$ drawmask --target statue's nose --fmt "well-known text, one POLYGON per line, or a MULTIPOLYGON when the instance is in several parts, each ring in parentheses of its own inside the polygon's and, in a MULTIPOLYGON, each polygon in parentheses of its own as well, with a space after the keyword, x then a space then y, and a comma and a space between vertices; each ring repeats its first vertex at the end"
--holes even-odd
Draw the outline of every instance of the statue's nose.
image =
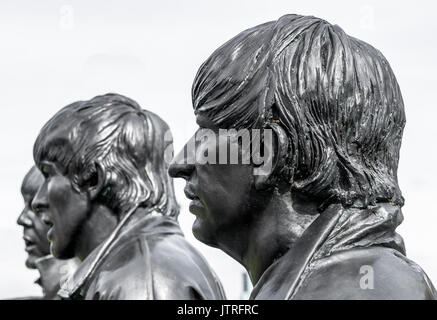
POLYGON ((168 172, 171 177, 176 178, 182 178, 187 180, 191 175, 194 169, 194 164, 189 163, 185 157, 184 154, 184 150, 182 150, 179 154, 175 156, 170 165, 169 168, 168 172))
POLYGON ((29 217, 27 213, 28 213, 28 209, 27 207, 23 209, 23 210, 20 214, 17 220, 17 224, 22 226, 25 227, 32 227, 32 221, 29 217))

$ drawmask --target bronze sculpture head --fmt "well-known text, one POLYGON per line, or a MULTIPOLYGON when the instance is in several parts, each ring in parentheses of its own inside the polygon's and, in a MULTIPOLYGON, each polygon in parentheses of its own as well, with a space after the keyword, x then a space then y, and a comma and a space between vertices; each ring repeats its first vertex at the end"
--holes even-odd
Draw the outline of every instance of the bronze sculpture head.
POLYGON ((113 222, 100 226, 103 229, 120 221, 129 210, 136 206, 152 207, 162 214, 177 217, 179 211, 176 203, 172 184, 166 173, 166 162, 162 159, 163 155, 162 151, 170 142, 164 140, 164 134, 169 127, 155 114, 141 109, 138 104, 129 98, 114 94, 109 94, 86 101, 81 101, 68 105, 57 113, 42 129, 35 143, 34 151, 35 161, 47 180, 40 190, 33 203, 35 210, 46 213, 46 220, 52 227, 48 234, 54 255, 61 258, 71 258, 77 250, 88 250, 83 242, 89 241, 83 234, 87 224, 93 222, 97 211, 107 212, 106 219, 113 222))
POLYGON ((143 109, 133 100, 117 94, 106 94, 87 101, 76 102, 61 109, 42 129, 34 145, 34 159, 46 179, 33 200, 32 206, 50 226, 48 233, 53 255, 62 259, 77 257, 82 261, 76 272, 61 286, 58 295, 67 299, 223 299, 224 294, 219 281, 204 259, 184 238, 177 221, 179 210, 174 193, 172 180, 168 174, 168 161, 164 158, 173 156, 172 137, 168 126, 161 118, 149 111, 143 109))
POLYGON ((35 262, 37 259, 47 255, 50 253, 50 245, 47 236, 48 226, 42 221, 41 217, 36 214, 32 211, 31 206, 32 201, 36 193, 43 182, 44 178, 40 171, 34 165, 25 176, 22 183, 21 191, 24 201, 24 208, 18 218, 17 223, 23 227, 23 237, 25 244, 25 251, 27 252, 28 256, 26 260, 26 267, 34 269, 35 267, 35 262))
POLYGON ((50 253, 50 243, 47 238, 47 234, 49 227, 43 220, 41 215, 34 212, 31 208, 32 202, 38 190, 44 184, 44 177, 37 167, 33 166, 26 175, 23 181, 21 191, 25 203, 25 207, 18 218, 17 223, 23 227, 23 237, 28 255, 26 262, 27 267, 33 269, 37 269, 39 273, 39 278, 34 282, 41 286, 43 293, 43 297, 31 297, 33 298, 51 300, 57 298, 56 294, 60 287, 61 282, 76 270, 78 263, 77 259, 61 260, 55 259, 50 253))
MULTIPOLYGON (((271 170, 255 174, 255 163, 199 163, 199 156, 213 149, 210 140, 196 139, 195 149, 186 147, 174 160, 169 171, 172 176, 187 179, 186 194, 191 201, 190 210, 197 216, 192 230, 199 240, 222 249, 246 267, 255 286, 252 298, 331 298, 332 289, 329 283, 325 283, 325 290, 299 290, 305 281, 314 285, 315 271, 309 275, 310 270, 321 270, 329 256, 347 251, 354 255, 360 248, 391 248, 394 252, 405 253, 402 238, 393 231, 402 221, 401 208, 404 202, 397 180, 399 153, 405 120, 404 106, 398 83, 387 61, 379 51, 368 44, 348 35, 338 26, 312 16, 286 15, 279 19, 245 30, 218 48, 200 67, 192 87, 193 106, 199 128, 196 135, 212 131, 217 143, 216 152, 229 148, 231 139, 220 138, 220 130, 257 130, 273 133, 273 141, 261 140, 272 161, 271 170), (293 266, 287 265, 294 259, 293 266)), ((345 295, 360 297, 359 279, 353 287, 344 289, 345 295)), ((418 287, 419 294, 433 295, 426 284, 418 287)), ((391 293, 404 294, 408 292, 394 289, 391 293)), ((426 282, 420 273, 417 283, 426 282)), ((369 251, 369 255, 380 256, 374 251, 369 251)), ((244 149, 244 139, 240 145, 244 149)))

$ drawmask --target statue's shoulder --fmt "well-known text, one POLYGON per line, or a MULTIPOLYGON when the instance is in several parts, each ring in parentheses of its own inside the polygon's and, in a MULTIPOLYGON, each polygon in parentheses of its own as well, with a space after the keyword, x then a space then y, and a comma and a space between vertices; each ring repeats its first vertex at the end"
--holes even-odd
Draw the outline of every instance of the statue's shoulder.
POLYGON ((200 255, 185 239, 181 233, 138 233, 127 240, 119 243, 110 253, 101 264, 100 269, 88 291, 90 297, 98 293, 98 299, 221 299, 220 284, 209 267, 200 255))
POLYGON ((164 237, 162 236, 150 238, 148 242, 149 246, 155 293, 155 299, 200 299, 204 300, 217 299, 226 299, 219 280, 209 265, 200 253, 180 234, 172 234, 164 237))
POLYGON ((383 247, 371 247, 369 248, 347 250, 313 262, 307 271, 295 297, 299 299, 405 299, 412 300, 437 299, 437 294, 431 282, 423 270, 415 263, 396 250, 383 247))
POLYGON ((112 247, 106 256, 99 264, 92 278, 87 281, 86 299, 94 299, 125 300, 123 299, 136 300, 138 299, 145 300, 153 299, 153 288, 150 276, 152 269, 150 265, 150 258, 148 252, 148 246, 146 237, 140 235, 136 235, 126 241, 118 242, 116 246, 112 247))

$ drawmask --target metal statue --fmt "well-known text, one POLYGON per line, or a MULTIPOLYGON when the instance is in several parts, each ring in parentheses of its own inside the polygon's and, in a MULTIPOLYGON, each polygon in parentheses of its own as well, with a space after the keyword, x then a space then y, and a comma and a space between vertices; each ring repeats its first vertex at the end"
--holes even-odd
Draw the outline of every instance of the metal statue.
POLYGON ((18 224, 23 227, 23 239, 25 243, 25 250, 28 255, 26 261, 26 266, 31 269, 37 269, 41 276, 34 282, 41 286, 43 293, 43 297, 27 297, 22 299, 41 299, 50 300, 58 298, 57 293, 63 280, 64 280, 76 270, 79 263, 77 259, 60 260, 53 257, 50 253, 50 245, 47 236, 48 226, 44 223, 39 215, 34 213, 31 209, 31 203, 37 191, 44 181, 44 177, 34 165, 26 175, 22 183, 21 190, 25 206, 17 221, 18 224))
POLYGON ((433 285, 420 267, 406 257, 402 238, 394 231, 403 220, 401 209, 404 203, 397 179, 398 162, 405 117, 403 101, 397 81, 387 61, 379 51, 363 41, 349 36, 338 26, 312 16, 286 15, 276 20, 259 25, 242 32, 218 48, 201 66, 195 78, 192 89, 193 106, 199 129, 180 154, 176 156, 169 170, 171 176, 184 178, 187 182, 184 194, 191 200, 190 210, 196 217, 193 227, 194 235, 206 244, 220 248, 246 268, 254 285, 251 299, 435 299, 437 295, 433 285))
POLYGON ((43 219, 50 227, 48 234, 53 255, 61 259, 76 257, 82 261, 80 267, 64 284, 58 293, 64 299, 223 299, 224 295, 220 282, 203 257, 185 240, 177 221, 179 210, 174 193, 172 180, 167 173, 168 165, 166 158, 171 158, 173 151, 171 133, 166 123, 154 113, 142 109, 135 101, 117 94, 106 94, 87 101, 78 101, 63 108, 43 127, 34 145, 34 160, 46 179, 31 204, 34 210, 43 215, 43 219))

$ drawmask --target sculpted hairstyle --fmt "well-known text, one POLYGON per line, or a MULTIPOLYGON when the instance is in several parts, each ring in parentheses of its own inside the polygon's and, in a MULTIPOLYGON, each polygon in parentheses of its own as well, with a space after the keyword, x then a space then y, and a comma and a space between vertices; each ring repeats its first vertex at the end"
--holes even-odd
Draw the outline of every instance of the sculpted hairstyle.
POLYGON ((242 32, 217 49, 201 66, 195 78, 192 89, 193 106, 196 114, 204 114, 220 128, 266 128, 272 123, 278 123, 287 136, 288 148, 285 164, 276 175, 278 179, 285 179, 293 189, 328 202, 340 202, 347 206, 352 204, 364 207, 377 202, 390 202, 403 206, 403 201, 397 180, 397 171, 402 134, 405 123, 404 105, 397 81, 387 61, 379 51, 366 43, 347 35, 340 27, 311 16, 286 15, 276 21, 268 22, 242 32))
POLYGON ((168 165, 164 158, 165 152, 173 152, 172 140, 168 125, 160 118, 151 112, 144 110, 134 101, 126 97, 116 94, 106 94, 87 101, 80 101, 69 105, 60 110, 42 129, 34 145, 34 159, 37 164, 44 160, 55 162, 63 168, 64 172, 71 180, 74 187, 81 189, 96 173, 96 164, 100 165, 104 172, 104 186, 100 195, 100 201, 119 213, 124 213, 136 204, 143 206, 152 207, 163 214, 174 217, 178 216, 179 210, 175 197, 172 181, 167 172, 168 165))

